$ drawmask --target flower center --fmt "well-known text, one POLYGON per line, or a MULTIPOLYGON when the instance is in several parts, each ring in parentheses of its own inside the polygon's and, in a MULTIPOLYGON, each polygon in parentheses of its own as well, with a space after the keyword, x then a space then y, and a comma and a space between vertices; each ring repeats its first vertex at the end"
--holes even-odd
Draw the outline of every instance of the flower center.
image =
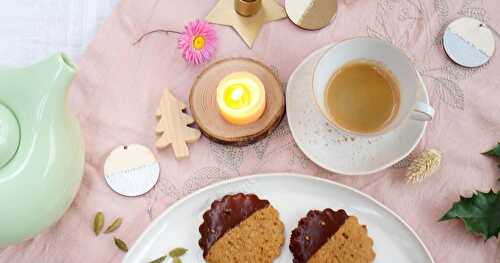
POLYGON ((205 44, 205 40, 202 36, 198 36, 196 37, 195 37, 193 41, 193 45, 195 49, 199 50, 203 48, 204 48, 205 44))

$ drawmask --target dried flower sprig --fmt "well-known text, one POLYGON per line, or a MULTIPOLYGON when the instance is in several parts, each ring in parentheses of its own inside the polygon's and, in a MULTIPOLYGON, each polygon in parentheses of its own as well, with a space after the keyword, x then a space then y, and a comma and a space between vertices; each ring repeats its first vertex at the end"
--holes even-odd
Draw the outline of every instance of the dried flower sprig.
POLYGON ((435 173, 441 164, 442 156, 440 152, 434 149, 432 149, 422 153, 419 157, 414 160, 411 164, 406 175, 407 181, 408 183, 415 184, 422 182, 425 178, 429 177, 435 173))

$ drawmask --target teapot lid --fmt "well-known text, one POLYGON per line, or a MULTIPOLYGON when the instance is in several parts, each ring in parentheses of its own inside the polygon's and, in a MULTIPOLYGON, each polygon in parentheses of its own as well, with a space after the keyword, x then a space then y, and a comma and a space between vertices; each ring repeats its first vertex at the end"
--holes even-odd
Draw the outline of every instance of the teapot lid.
POLYGON ((12 159, 15 155, 17 151, 20 141, 20 131, 18 122, 12 111, 4 105, 0 103, 0 169, 7 165, 12 159))

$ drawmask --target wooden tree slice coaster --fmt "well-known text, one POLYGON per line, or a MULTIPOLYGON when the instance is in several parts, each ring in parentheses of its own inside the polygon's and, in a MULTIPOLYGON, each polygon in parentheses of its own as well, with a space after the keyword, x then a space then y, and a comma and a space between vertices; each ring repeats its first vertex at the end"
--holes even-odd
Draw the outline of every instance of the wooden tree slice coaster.
POLYGON ((251 59, 245 58, 233 58, 219 61, 211 65, 200 74, 192 87, 190 95, 190 104, 192 115, 203 134, 212 140, 224 144, 228 144, 242 146, 250 144, 259 140, 265 137, 269 134, 277 127, 284 115, 285 109, 285 100, 283 88, 279 80, 269 68, 261 63, 251 59), (251 124, 241 126, 232 124, 226 121, 219 112, 216 100, 216 92, 218 84, 223 78, 229 74, 244 71, 252 73, 261 79, 265 87, 266 95, 266 108, 264 113, 259 120, 251 124))

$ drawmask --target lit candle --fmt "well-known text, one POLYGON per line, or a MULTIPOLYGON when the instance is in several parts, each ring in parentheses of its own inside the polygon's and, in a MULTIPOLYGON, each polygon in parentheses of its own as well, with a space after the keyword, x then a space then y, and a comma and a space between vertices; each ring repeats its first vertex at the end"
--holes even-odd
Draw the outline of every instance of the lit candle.
POLYGON ((265 92, 264 86, 261 80, 253 74, 246 72, 237 72, 226 76, 219 84, 217 88, 217 102, 219 110, 225 120, 233 124, 240 125, 244 125, 252 123, 258 120, 264 112, 266 103, 265 92))

